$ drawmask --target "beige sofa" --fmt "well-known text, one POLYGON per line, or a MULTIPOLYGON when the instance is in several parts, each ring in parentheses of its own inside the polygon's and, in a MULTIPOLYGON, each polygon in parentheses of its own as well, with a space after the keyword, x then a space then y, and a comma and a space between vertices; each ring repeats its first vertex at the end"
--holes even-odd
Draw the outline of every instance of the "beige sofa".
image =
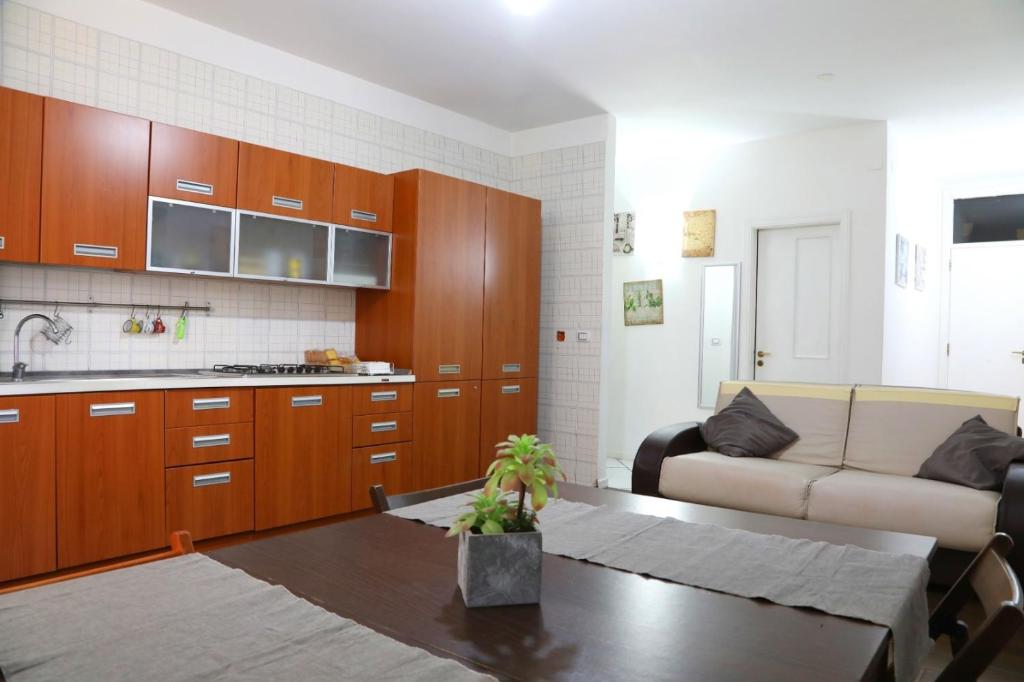
POLYGON ((979 414, 992 426, 1011 434, 1017 431, 1018 398, 957 391, 857 385, 826 385, 732 381, 721 384, 716 407, 716 414, 746 385, 785 424, 801 435, 798 441, 770 458, 735 458, 707 450, 696 424, 679 424, 655 432, 641 446, 634 465, 633 492, 703 504, 811 520, 935 536, 941 548, 973 553, 982 548, 997 528, 1020 536, 1014 522, 1023 525, 1024 508, 1024 464, 1013 464, 1007 483, 1021 499, 1003 499, 1007 492, 981 491, 944 482, 914 478, 922 462, 965 421, 979 414))

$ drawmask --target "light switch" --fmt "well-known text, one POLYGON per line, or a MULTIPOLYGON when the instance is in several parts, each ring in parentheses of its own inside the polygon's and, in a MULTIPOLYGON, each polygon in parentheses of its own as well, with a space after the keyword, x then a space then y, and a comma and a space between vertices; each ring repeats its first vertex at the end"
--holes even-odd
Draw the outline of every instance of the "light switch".
POLYGON ((589 343, 590 341, 590 331, 582 330, 577 331, 577 338, 578 342, 589 343))
POLYGON ((714 337, 710 339, 710 345, 713 346, 721 346, 721 339, 716 337, 714 337))

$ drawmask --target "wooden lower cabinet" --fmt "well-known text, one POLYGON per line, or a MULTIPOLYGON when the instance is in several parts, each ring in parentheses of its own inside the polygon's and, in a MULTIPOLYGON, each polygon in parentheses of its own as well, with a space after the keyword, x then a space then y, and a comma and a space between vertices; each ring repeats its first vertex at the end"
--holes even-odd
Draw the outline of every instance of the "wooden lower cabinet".
POLYGON ((416 383, 415 388, 414 436, 419 488, 430 488, 473 479, 478 476, 480 425, 480 382, 474 381, 416 383))
POLYGON ((167 467, 190 465, 252 458, 254 450, 253 437, 253 423, 249 423, 212 425, 167 429, 165 437, 165 461, 167 467))
POLYGON ((369 509, 372 505, 369 488, 375 485, 383 485, 388 495, 405 493, 414 491, 418 488, 412 442, 387 444, 353 449, 352 459, 352 510, 369 509))
POLYGON ((508 380, 488 380, 482 382, 480 435, 480 452, 478 472, 482 477, 495 457, 496 451, 495 445, 507 439, 508 435, 534 434, 537 430, 537 380, 533 378, 508 380))
POLYGON ((156 549, 166 544, 164 516, 164 391, 140 391, 69 394, 56 396, 57 530, 58 569, 156 549))
POLYGON ((0 398, 0 479, 4 484, 0 500, 0 582, 56 570, 55 471, 55 441, 54 434, 55 406, 53 396, 0 398))
POLYGON ((167 502, 166 533, 181 530, 189 531, 193 540, 198 540, 254 530, 254 480, 252 459, 221 463, 171 468, 166 470, 166 498, 167 502))
POLYGON ((357 447, 376 445, 386 443, 407 441, 412 439, 413 423, 412 413, 408 412, 401 413, 384 413, 380 414, 355 416, 353 420, 353 445, 357 447))
POLYGON ((352 396, 350 387, 311 386, 307 387, 291 387, 255 389, 255 528, 260 530, 348 512, 351 508, 351 418, 352 396))

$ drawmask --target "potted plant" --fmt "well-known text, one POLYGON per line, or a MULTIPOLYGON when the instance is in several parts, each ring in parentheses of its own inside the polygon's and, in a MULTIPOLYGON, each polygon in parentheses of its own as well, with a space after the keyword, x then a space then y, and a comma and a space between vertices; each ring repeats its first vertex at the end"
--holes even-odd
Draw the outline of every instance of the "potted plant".
POLYGON ((557 492, 557 477, 565 478, 551 445, 540 442, 538 436, 525 434, 520 436, 510 435, 507 441, 497 444, 497 457, 487 470, 488 480, 482 493, 476 495, 469 511, 457 519, 448 532, 448 536, 458 535, 458 583, 467 607, 539 603, 541 586, 542 538, 538 528, 537 514, 557 492), (526 505, 527 492, 531 493, 530 506, 526 505))

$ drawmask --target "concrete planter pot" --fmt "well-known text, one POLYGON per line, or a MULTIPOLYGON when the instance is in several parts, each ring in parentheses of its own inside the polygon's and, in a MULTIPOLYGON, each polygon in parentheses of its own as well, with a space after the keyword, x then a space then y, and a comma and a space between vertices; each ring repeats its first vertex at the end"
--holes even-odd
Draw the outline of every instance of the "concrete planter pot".
POLYGON ((539 603, 541 594, 542 536, 540 532, 488 535, 464 533, 459 535, 458 561, 458 584, 467 607, 480 607, 539 603))

